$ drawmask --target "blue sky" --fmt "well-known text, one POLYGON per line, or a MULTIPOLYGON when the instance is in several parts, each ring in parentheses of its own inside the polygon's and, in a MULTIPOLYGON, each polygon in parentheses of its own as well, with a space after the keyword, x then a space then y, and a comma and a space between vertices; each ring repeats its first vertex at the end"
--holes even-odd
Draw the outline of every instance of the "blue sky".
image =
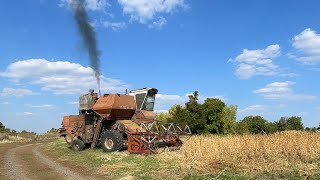
MULTIPOLYGON (((320 72, 320 13, 319 8, 320 2, 315 0, 285 0, 281 1, 271 0, 245 0, 241 1, 227 0, 204 0, 200 1, 182 0, 86 0, 85 2, 91 23, 95 30, 101 55, 102 93, 124 93, 126 89, 137 89, 143 87, 154 87, 159 89, 156 111, 165 111, 173 104, 187 101, 187 95, 195 90, 199 90, 201 102, 208 97, 220 97, 229 105, 233 104, 238 105, 238 120, 247 115, 261 115, 270 121, 278 120, 282 116, 298 115, 302 117, 305 126, 318 126, 320 111, 320 82, 316 80, 320 72)), ((0 119, 7 127, 19 130, 27 129, 41 133, 53 127, 59 128, 63 114, 77 114, 78 94, 86 93, 89 88, 97 88, 93 72, 89 65, 88 57, 78 32, 68 0, 12 0, 3 2, 0 9, 0 119)))

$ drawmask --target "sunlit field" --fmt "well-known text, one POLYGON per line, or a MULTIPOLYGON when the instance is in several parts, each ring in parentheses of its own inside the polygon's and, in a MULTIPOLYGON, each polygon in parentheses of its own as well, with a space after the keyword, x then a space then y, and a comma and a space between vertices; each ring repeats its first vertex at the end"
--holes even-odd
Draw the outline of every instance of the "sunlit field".
POLYGON ((180 152, 170 152, 160 156, 166 159, 170 157, 181 162, 190 168, 208 171, 208 170, 213 171, 234 170, 238 172, 262 172, 287 171, 296 170, 302 173, 311 174, 316 173, 320 166, 320 133, 310 132, 305 132, 289 131, 267 135, 241 135, 229 136, 203 135, 193 136, 185 142, 180 152))

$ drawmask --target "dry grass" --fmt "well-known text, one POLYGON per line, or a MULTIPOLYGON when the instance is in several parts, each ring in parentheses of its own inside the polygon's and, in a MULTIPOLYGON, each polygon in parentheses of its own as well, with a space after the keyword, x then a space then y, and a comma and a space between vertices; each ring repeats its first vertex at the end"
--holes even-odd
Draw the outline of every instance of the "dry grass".
POLYGON ((0 141, 9 139, 9 135, 6 133, 0 133, 0 141))
POLYGON ((27 142, 32 140, 33 139, 17 136, 12 136, 7 133, 0 133, 0 144, 12 143, 17 142, 27 142))
POLYGON ((296 170, 302 173, 310 175, 320 171, 320 133, 291 131, 289 132, 283 132, 270 135, 254 135, 218 136, 214 135, 202 136, 193 136, 186 142, 180 152, 170 152, 159 156, 159 158, 166 159, 174 159, 181 162, 189 169, 191 168, 200 170, 221 171, 226 169, 226 168, 240 172, 272 172, 277 171, 282 172, 290 170, 296 170))

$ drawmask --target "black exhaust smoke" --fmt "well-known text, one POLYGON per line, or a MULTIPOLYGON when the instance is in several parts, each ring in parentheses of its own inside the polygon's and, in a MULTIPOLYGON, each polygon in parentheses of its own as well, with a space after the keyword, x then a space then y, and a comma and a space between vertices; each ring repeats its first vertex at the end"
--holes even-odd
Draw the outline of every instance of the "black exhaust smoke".
POLYGON ((90 67, 95 71, 95 75, 97 82, 100 93, 100 62, 99 55, 100 57, 99 51, 97 48, 97 43, 95 35, 95 32, 89 22, 89 19, 87 13, 85 9, 83 0, 72 0, 71 5, 74 12, 74 17, 78 26, 78 28, 86 49, 87 49, 90 61, 90 67))

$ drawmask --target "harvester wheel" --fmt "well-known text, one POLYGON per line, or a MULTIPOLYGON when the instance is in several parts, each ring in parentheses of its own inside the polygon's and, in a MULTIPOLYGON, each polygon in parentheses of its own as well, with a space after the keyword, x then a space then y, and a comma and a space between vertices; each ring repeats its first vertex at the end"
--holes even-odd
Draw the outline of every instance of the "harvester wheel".
POLYGON ((71 146, 74 151, 82 151, 84 149, 85 145, 80 139, 76 139, 72 141, 71 146))
POLYGON ((123 136, 119 131, 115 130, 107 130, 102 136, 101 141, 101 145, 102 149, 106 152, 111 152, 115 151, 120 150, 122 149, 123 141, 123 136))

